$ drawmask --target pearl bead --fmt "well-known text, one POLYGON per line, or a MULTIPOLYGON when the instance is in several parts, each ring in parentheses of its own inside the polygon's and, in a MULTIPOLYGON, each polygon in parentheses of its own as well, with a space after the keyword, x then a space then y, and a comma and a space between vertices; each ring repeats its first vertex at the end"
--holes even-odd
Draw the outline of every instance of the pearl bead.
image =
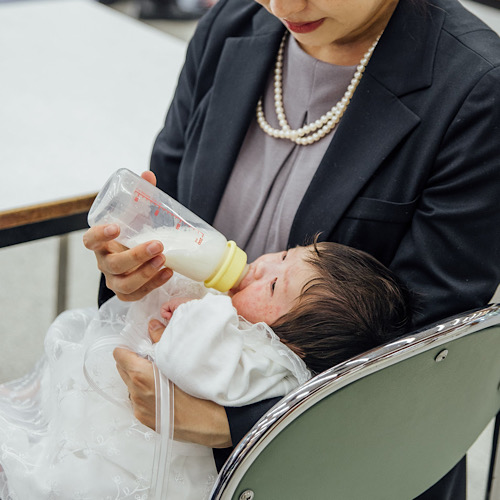
POLYGON ((286 32, 282 39, 275 64, 274 77, 274 106, 280 129, 275 129, 267 123, 263 109, 262 101, 262 97, 258 100, 256 111, 257 121, 262 130, 267 134, 273 137, 283 139, 290 140, 299 145, 307 145, 316 142, 324 137, 332 131, 339 122, 355 91, 381 35, 375 41, 364 55, 356 69, 354 75, 343 96, 339 102, 317 120, 296 130, 291 129, 287 121, 283 105, 282 74, 284 52, 284 48, 288 32, 286 32))

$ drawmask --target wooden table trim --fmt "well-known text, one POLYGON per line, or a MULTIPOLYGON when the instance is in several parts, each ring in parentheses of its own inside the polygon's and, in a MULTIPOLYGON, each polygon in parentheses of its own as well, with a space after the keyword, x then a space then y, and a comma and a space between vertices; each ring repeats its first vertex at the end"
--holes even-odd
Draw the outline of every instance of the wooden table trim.
POLYGON ((36 223, 88 212, 97 194, 97 193, 40 204, 0 212, 0 229, 9 229, 29 224, 36 223))

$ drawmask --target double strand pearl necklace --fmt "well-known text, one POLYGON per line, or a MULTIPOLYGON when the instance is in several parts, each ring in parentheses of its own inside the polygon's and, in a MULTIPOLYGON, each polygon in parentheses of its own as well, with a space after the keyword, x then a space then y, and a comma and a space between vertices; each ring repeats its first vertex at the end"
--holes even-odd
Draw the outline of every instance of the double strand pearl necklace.
POLYGON ((343 97, 325 114, 315 121, 298 129, 291 129, 284 112, 283 102, 282 79, 283 57, 285 44, 288 32, 285 32, 280 45, 275 66, 274 75, 274 101, 276 114, 281 129, 275 129, 266 121, 263 110, 262 97, 259 99, 256 110, 258 124, 265 133, 275 138, 289 140, 299 145, 308 145, 318 141, 331 132, 337 125, 344 113, 362 77, 363 73, 378 42, 381 35, 379 35, 375 41, 364 55, 356 69, 353 77, 343 97))

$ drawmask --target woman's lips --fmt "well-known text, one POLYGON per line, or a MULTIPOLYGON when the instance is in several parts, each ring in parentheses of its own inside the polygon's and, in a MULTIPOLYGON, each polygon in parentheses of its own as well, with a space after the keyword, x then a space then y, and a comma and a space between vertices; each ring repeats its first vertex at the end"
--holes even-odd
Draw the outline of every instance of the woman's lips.
POLYGON ((324 18, 319 20, 311 22, 301 23, 295 23, 285 20, 284 21, 285 25, 290 31, 298 33, 308 33, 313 31, 323 24, 324 18))

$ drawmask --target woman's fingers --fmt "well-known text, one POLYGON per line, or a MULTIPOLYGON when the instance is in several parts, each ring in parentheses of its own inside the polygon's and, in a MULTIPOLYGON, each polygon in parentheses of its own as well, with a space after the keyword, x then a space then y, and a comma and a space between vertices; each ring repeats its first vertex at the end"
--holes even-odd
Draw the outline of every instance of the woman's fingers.
POLYGON ((154 376, 152 363, 133 352, 123 348, 116 348, 113 353, 118 371, 123 380, 127 386, 133 408, 134 415, 140 422, 154 430, 156 427, 156 401, 154 376))
POLYGON ((167 268, 158 270, 152 267, 146 264, 132 273, 125 275, 114 276, 105 274, 106 280, 106 285, 109 289, 113 290, 118 298, 123 301, 134 301, 139 300, 152 291, 166 283, 171 277, 173 273, 171 269, 167 268))
MULTIPOLYGON (((105 276, 107 286, 117 294, 126 295, 136 295, 144 292, 148 292, 164 283, 171 277, 172 273, 171 269, 163 269, 165 262, 164 254, 156 252, 162 251, 163 247, 159 242, 149 242, 119 253, 115 253, 104 256, 98 256, 98 267, 105 276)), ((132 298, 128 300, 136 300, 132 298)))
POLYGON ((122 246, 119 252, 118 248, 108 247, 107 252, 96 252, 99 268, 104 274, 119 275, 131 272, 146 263, 150 263, 152 268, 157 270, 163 266, 165 259, 163 253, 163 245, 158 241, 150 241, 129 249, 122 246))
POLYGON ((119 227, 115 224, 96 226, 87 231, 83 237, 84 245, 95 253, 99 270, 103 273, 106 279, 106 286, 116 294, 121 300, 130 301, 138 300, 154 289, 164 284, 171 276, 173 272, 169 269, 162 269, 165 262, 162 243, 158 241, 150 241, 129 249, 112 239, 119 235, 119 227))
POLYGON ((119 235, 120 229, 117 224, 109 224, 105 225, 100 225, 90 228, 83 236, 83 242, 86 248, 93 251, 100 251, 106 249, 107 251, 107 245, 119 235))
POLYGON ((154 173, 150 171, 144 171, 141 175, 142 178, 147 181, 154 186, 156 186, 156 177, 154 173))
MULTIPOLYGON (((163 252, 163 244, 158 241, 149 241, 129 249, 114 240, 121 234, 118 224, 107 224, 93 227, 88 230, 83 237, 84 246, 95 253, 99 270, 103 273, 106 279, 106 286, 116 294, 121 300, 132 301, 140 299, 151 291, 165 283, 171 276, 173 272, 169 269, 164 269, 165 259, 163 252)), ((142 174, 143 179, 156 186, 156 177, 154 173, 147 171, 142 174)))

